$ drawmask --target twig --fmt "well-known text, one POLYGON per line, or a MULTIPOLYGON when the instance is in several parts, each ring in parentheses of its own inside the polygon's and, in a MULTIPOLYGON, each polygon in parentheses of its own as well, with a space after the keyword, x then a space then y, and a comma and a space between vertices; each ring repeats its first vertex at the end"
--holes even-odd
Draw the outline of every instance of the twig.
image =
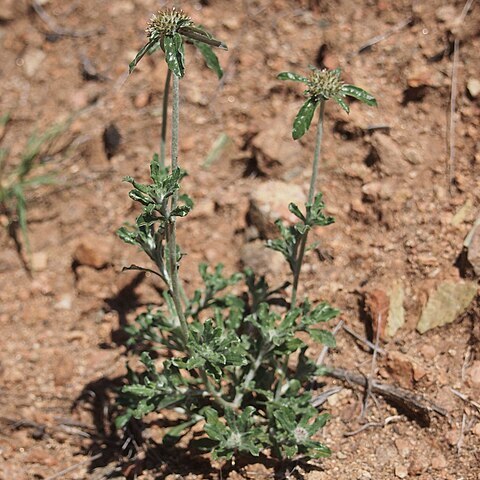
POLYGON ((343 388, 343 387, 338 386, 329 389, 323 392, 319 395, 311 399, 311 405, 316 408, 320 407, 331 396, 334 395, 344 389, 343 388))
POLYGON ((368 407, 368 400, 372 393, 372 384, 374 379, 376 366, 376 361, 380 338, 380 332, 382 328, 382 317, 381 313, 377 315, 377 320, 376 333, 375 344, 373 349, 373 353, 370 373, 367 379, 367 387, 365 393, 364 401, 362 406, 361 417, 363 419, 366 415, 368 407))
POLYGON ((375 344, 371 342, 367 339, 363 337, 347 326, 343 324, 343 329, 349 334, 355 338, 369 347, 374 352, 376 348, 377 354, 385 355, 386 351, 383 349, 379 347, 375 348, 375 344))
POLYGON ((448 174, 448 185, 449 191, 451 194, 451 189, 455 173, 455 126, 456 122, 455 115, 456 98, 457 90, 457 69, 459 54, 459 40, 457 37, 454 41, 453 57, 452 66, 450 103, 449 124, 449 156, 447 168, 448 174))
POLYGON ((466 371, 467 368, 469 364, 471 357, 471 351, 472 347, 469 345, 466 350, 464 358, 464 361, 462 365, 461 374, 461 379, 463 383, 465 381, 466 371))
POLYGON ((480 403, 478 403, 470 399, 469 398, 468 396, 459 391, 455 389, 450 387, 450 391, 455 395, 467 403, 469 403, 477 409, 480 414, 480 403))
MULTIPOLYGON (((329 346, 325 345, 319 355, 317 359, 316 364, 319 365, 323 364, 326 356, 329 350, 329 346)), ((344 324, 343 320, 340 320, 333 330, 332 333, 335 337, 339 330, 343 325, 344 324)))
POLYGON ((394 415, 396 416, 390 416, 386 418, 383 422, 369 422, 365 424, 356 430, 349 432, 343 433, 344 437, 354 436, 355 435, 367 429, 367 428, 380 427, 384 427, 390 423, 401 419, 402 417, 398 415, 394 415))
POLYGON ((356 55, 362 53, 370 48, 374 45, 388 38, 401 30, 413 22, 413 16, 403 20, 384 33, 376 36, 372 38, 358 48, 356 55))
MULTIPOLYGON (((419 395, 417 395, 408 390, 391 385, 378 382, 374 380, 371 386, 371 392, 380 394, 390 403, 402 411, 408 416, 416 421, 422 426, 426 427, 430 425, 431 421, 431 413, 434 412, 442 416, 449 415, 445 409, 419 395)), ((325 373, 325 375, 347 382, 350 382, 367 388, 367 380, 364 376, 356 374, 346 370, 337 368, 330 368, 325 373)))
POLYGON ((459 17, 458 18, 459 23, 463 23, 464 20, 470 9, 473 4, 473 1, 475 0, 467 0, 461 13, 459 17))
POLYGON ((100 453, 96 455, 88 458, 83 461, 69 467, 45 479, 46 480, 54 480, 60 478, 61 478, 66 474, 90 462, 92 462, 102 457, 104 453, 100 453))
MULTIPOLYGON (((453 48, 453 57, 452 64, 450 104, 449 125, 449 156, 447 168, 448 176, 448 187, 451 195, 451 189, 455 173, 455 125, 456 121, 455 117, 455 113, 457 90, 457 73, 459 57, 459 39, 455 37, 453 48)), ((458 24, 461 26, 473 3, 473 0, 467 0, 461 13, 457 19, 458 24)))
POLYGON ((88 31, 77 31, 60 27, 53 19, 44 9, 37 0, 32 0, 31 4, 33 9, 53 33, 60 36, 67 36, 79 38, 83 38, 103 33, 104 29, 102 28, 94 30, 88 31))
POLYGON ((460 434, 456 445, 458 455, 460 452, 463 446, 465 429, 467 417, 465 413, 463 413, 462 417, 462 421, 460 434))

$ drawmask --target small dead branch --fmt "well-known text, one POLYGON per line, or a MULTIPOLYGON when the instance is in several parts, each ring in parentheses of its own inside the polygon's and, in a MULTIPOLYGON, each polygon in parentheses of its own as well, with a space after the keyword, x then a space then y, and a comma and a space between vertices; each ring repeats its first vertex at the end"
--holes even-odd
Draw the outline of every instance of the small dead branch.
POLYGON ((408 17, 392 27, 392 28, 382 34, 376 36, 372 38, 359 47, 355 53, 360 54, 369 49, 374 45, 386 39, 405 28, 413 23, 413 17, 408 17))
POLYGON ((329 397, 343 390, 343 387, 334 387, 327 390, 323 392, 319 395, 313 398, 312 397, 311 403, 313 407, 317 408, 327 401, 329 397))
POLYGON ((458 454, 460 454, 462 447, 463 447, 465 430, 466 424, 467 416, 464 412, 462 416, 462 421, 460 434, 456 445, 457 453, 458 454))
POLYGON ((465 402, 470 404, 475 407, 478 411, 480 414, 480 403, 478 403, 470 399, 469 398, 468 396, 457 390, 452 388, 450 388, 450 391, 455 395, 461 399, 465 402))
POLYGON ((469 345, 466 350, 464 357, 464 360, 461 371, 461 379, 463 383, 465 380, 466 374, 466 370, 469 366, 472 355, 471 356, 472 351, 472 347, 469 345))
POLYGON ((64 475, 79 468, 84 465, 94 461, 102 457, 104 453, 100 453, 92 457, 90 457, 78 463, 66 468, 63 470, 45 479, 48 480, 55 480, 60 478, 64 478, 64 475))
POLYGON ((449 123, 449 138, 448 142, 449 148, 449 155, 447 168, 448 174, 448 186, 450 194, 455 174, 455 132, 456 120, 455 116, 456 112, 457 79, 457 74, 459 55, 459 40, 457 37, 454 41, 452 67, 450 100, 449 123))
POLYGON ((371 342, 367 339, 363 337, 347 326, 343 324, 343 329, 350 335, 352 336, 359 341, 369 347, 372 351, 376 351, 377 353, 381 355, 385 355, 386 354, 385 350, 377 346, 377 348, 374 343, 371 342))
POLYGON ((33 9, 41 19, 55 35, 72 37, 79 38, 84 38, 89 37, 100 34, 104 32, 103 28, 94 30, 86 31, 77 31, 60 27, 50 15, 49 15, 38 1, 39 0, 32 0, 31 3, 33 9))
MULTIPOLYGON (((431 414, 434 412, 442 416, 448 416, 447 411, 443 408, 428 400, 423 397, 405 389, 391 385, 378 382, 374 380, 371 385, 371 391, 382 396, 391 404, 407 415, 408 417, 414 419, 421 427, 428 427, 431 422, 431 414)), ((369 381, 363 376, 343 369, 335 368, 326 370, 325 375, 350 383, 356 384, 366 388, 369 381)))
POLYGON ((369 428, 380 427, 384 427, 390 423, 400 420, 403 418, 399 415, 394 415, 396 416, 390 416, 386 418, 383 422, 369 422, 363 425, 359 428, 356 430, 349 432, 343 433, 344 437, 354 436, 355 435, 369 428))
POLYGON ((375 374, 377 353, 379 348, 380 334, 382 327, 382 316, 380 313, 377 317, 377 322, 375 343, 374 345, 370 373, 367 379, 367 387, 365 393, 364 401, 362 406, 361 417, 363 418, 366 416, 368 408, 368 401, 372 393, 372 382, 373 384, 375 374))
POLYGON ((50 425, 42 424, 26 419, 18 419, 18 420, 5 417, 0 417, 0 423, 5 423, 11 430, 18 430, 24 428, 30 428, 34 430, 32 436, 35 438, 41 438, 45 436, 49 436, 51 431, 61 431, 70 435, 79 436, 85 438, 91 438, 92 434, 85 430, 91 429, 87 425, 81 424, 76 424, 72 421, 68 421, 68 419, 63 419, 63 421, 55 420, 58 421, 58 425, 50 425))
MULTIPOLYGON (((455 144, 456 110, 457 84, 457 74, 459 58, 459 51, 460 43, 458 38, 455 38, 453 46, 453 54, 451 80, 450 105, 449 114, 449 134, 448 141, 449 155, 447 168, 448 178, 448 186, 450 194, 453 192, 451 190, 455 175, 455 150, 456 142, 455 144)), ((457 20, 458 24, 462 24, 473 3, 473 0, 467 0, 462 11, 457 20)))

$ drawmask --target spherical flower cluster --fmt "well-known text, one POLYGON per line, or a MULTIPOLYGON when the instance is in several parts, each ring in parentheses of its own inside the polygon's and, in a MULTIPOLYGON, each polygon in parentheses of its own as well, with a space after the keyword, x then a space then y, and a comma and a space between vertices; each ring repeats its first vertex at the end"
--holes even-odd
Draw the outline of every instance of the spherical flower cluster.
POLYGON ((308 87, 305 91, 305 96, 318 100, 322 99, 326 100, 331 98, 335 98, 341 91, 343 83, 340 79, 340 70, 330 70, 326 69, 320 70, 315 69, 308 79, 307 85, 308 87))
POLYGON ((163 11, 159 11, 157 15, 153 15, 148 24, 146 31, 149 39, 152 40, 156 38, 163 38, 166 36, 171 36, 178 32, 180 28, 194 26, 194 23, 189 16, 185 14, 182 10, 177 10, 174 8, 163 11))
POLYGON ((304 427, 298 426, 294 429, 294 436, 296 441, 301 444, 302 443, 309 439, 309 435, 307 430, 304 427))

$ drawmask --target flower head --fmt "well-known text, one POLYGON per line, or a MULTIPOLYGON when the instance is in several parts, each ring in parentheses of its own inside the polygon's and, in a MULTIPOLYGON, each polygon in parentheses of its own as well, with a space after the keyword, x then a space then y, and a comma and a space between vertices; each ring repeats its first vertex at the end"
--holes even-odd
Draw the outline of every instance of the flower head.
POLYGON ((165 53, 165 59, 171 72, 180 78, 185 74, 185 62, 184 41, 191 43, 199 49, 205 59, 207 66, 216 72, 220 79, 223 73, 217 58, 210 47, 215 47, 227 50, 226 44, 216 39, 202 27, 195 24, 192 19, 181 10, 173 8, 160 11, 151 17, 146 29, 148 41, 138 52, 135 58, 129 65, 129 74, 133 71, 141 59, 147 54, 151 54, 160 49, 165 53))
POLYGON ((364 90, 353 85, 346 84, 340 79, 341 71, 339 68, 332 70, 324 69, 320 70, 312 67, 312 74, 308 78, 298 74, 290 72, 282 72, 276 77, 282 80, 289 80, 304 83, 307 87, 303 94, 308 98, 299 111, 294 121, 292 136, 296 140, 302 137, 309 129, 315 110, 321 103, 331 99, 335 101, 343 110, 349 113, 349 107, 344 98, 347 96, 352 97, 370 106, 376 106, 377 102, 373 96, 364 90))
POLYGON ((319 100, 326 100, 332 98, 334 98, 340 94, 344 82, 340 80, 340 70, 338 69, 333 70, 323 69, 322 70, 314 69, 307 82, 306 83, 308 88, 304 92, 305 96, 311 98, 319 100))
POLYGON ((192 19, 181 10, 176 10, 174 6, 172 9, 167 9, 163 11, 159 11, 156 15, 153 15, 148 23, 146 31, 149 40, 157 40, 166 36, 173 36, 176 32, 177 34, 182 27, 191 27, 195 25, 192 19))

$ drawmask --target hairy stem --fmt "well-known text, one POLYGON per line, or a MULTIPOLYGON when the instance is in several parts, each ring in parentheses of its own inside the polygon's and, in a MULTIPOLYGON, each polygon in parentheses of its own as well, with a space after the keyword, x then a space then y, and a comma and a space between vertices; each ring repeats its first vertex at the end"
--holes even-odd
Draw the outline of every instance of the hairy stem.
POLYGON ((199 369, 200 376, 207 390, 216 403, 223 408, 237 409, 237 406, 232 402, 225 400, 222 396, 221 392, 218 392, 210 380, 207 374, 203 369, 199 369))
MULTIPOLYGON (((171 292, 184 340, 186 341, 188 337, 188 329, 181 301, 181 295, 179 285, 177 266, 176 218, 170 217, 167 229, 167 237, 170 275, 171 283, 171 292)), ((178 166, 179 132, 179 78, 174 74, 173 79, 172 123, 172 132, 171 136, 172 140, 171 151, 171 165, 172 173, 178 166)), ((178 200, 178 190, 172 195, 171 206, 171 211, 176 207, 178 200)))
POLYGON ((254 362, 251 366, 241 385, 237 391, 234 399, 233 403, 236 408, 239 408, 243 399, 246 389, 251 381, 253 380, 258 369, 261 365, 263 359, 266 353, 265 348, 260 348, 258 355, 254 362))
POLYGON ((172 72, 168 68, 165 83, 163 96, 162 115, 161 140, 160 138, 160 166, 163 167, 165 166, 166 150, 166 141, 168 118, 168 101, 172 72))
MULTIPOLYGON (((320 108, 319 119, 317 128, 316 141, 312 169, 307 205, 311 205, 314 200, 316 192, 316 187, 319 164, 321 156, 321 152, 323 133, 323 126, 325 106, 325 101, 320 101, 320 108)), ((303 260, 306 249, 306 247, 309 230, 308 227, 301 239, 298 255, 295 262, 295 268, 294 270, 291 303, 291 308, 295 308, 298 287, 303 260)), ((310 219, 310 208, 307 207, 306 218, 306 224, 308 224, 310 219)))
POLYGON ((319 119, 317 128, 316 141, 312 170, 308 199, 308 203, 312 205, 316 192, 316 186, 319 164, 321 157, 321 153, 323 134, 323 128, 325 105, 326 101, 320 101, 320 108, 319 119))

